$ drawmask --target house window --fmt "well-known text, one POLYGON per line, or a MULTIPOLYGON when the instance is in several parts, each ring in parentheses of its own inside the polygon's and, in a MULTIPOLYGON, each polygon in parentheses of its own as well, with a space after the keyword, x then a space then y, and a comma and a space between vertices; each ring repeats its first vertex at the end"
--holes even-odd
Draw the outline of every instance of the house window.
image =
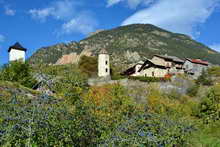
POLYGON ((106 68, 106 74, 108 72, 108 68, 106 68))
POLYGON ((108 65, 108 61, 104 62, 107 64, 105 65, 108 65))
POLYGON ((152 74, 153 78, 155 75, 155 73, 153 71, 152 74))

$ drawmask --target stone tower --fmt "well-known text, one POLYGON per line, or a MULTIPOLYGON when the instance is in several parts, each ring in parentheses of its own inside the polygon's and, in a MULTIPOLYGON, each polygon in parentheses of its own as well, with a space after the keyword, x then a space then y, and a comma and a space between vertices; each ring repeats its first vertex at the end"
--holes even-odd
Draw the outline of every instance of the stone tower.
POLYGON ((19 60, 23 60, 21 61, 25 62, 25 56, 27 49, 26 49, 23 47, 17 42, 18 43, 16 43, 12 46, 10 46, 8 50, 9 54, 9 62, 19 60))
POLYGON ((109 56, 108 52, 104 49, 102 49, 99 54, 98 59, 98 76, 101 77, 109 77, 110 75, 110 63, 109 56))

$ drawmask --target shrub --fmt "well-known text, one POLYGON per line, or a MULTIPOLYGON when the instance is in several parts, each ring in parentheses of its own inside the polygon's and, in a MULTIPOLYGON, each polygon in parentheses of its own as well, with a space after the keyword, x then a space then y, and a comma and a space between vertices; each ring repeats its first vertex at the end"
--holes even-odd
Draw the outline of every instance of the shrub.
POLYGON ((165 82, 170 81, 170 78, 165 78, 151 77, 131 77, 133 76, 129 77, 129 79, 136 80, 138 80, 142 82, 165 82))
POLYGON ((212 85, 212 81, 210 76, 209 76, 207 71, 203 70, 201 75, 200 75, 196 81, 197 84, 199 85, 203 85, 208 86, 212 85))
POLYGON ((74 103, 75 100, 71 98, 73 97, 71 96, 76 96, 77 94, 82 92, 84 89, 84 91, 87 90, 88 85, 87 82, 87 77, 85 73, 82 73, 78 68, 77 70, 77 66, 73 65, 66 65, 64 66, 54 66, 49 68, 51 68, 49 72, 50 74, 50 71, 54 71, 51 73, 55 74, 56 73, 55 77, 60 77, 55 79, 53 84, 52 87, 53 91, 55 91, 57 95, 58 95, 64 98, 68 98, 65 100, 69 100, 69 102, 74 103))
POLYGON ((32 76, 31 73, 31 68, 29 64, 28 63, 24 63, 20 61, 15 61, 8 64, 4 65, 0 72, 0 80, 6 81, 17 82, 24 86, 31 88, 37 83, 36 82, 32 76))
POLYGON ((124 87, 117 84, 115 85, 108 85, 101 87, 95 87, 91 88, 87 94, 85 95, 84 100, 89 106, 92 106, 91 112, 97 116, 104 121, 108 121, 106 125, 115 125, 121 120, 122 120, 124 115, 128 115, 134 112, 133 108, 134 104, 133 100, 129 97, 127 95, 126 91, 124 87))
POLYGON ((79 68, 82 72, 87 74, 87 75, 91 77, 92 76, 97 76, 98 70, 98 62, 96 57, 93 57, 83 56, 80 58, 79 65, 78 63, 79 68))
POLYGON ((118 75, 112 75, 111 78, 113 80, 118 80, 128 78, 126 76, 118 75))
POLYGON ((198 92, 199 88, 199 85, 195 85, 191 86, 191 87, 187 89, 187 94, 192 97, 196 96, 198 92))
POLYGON ((179 119, 178 120, 174 120, 171 118, 164 116, 152 114, 140 114, 133 117, 129 117, 123 122, 119 125, 117 127, 111 134, 110 138, 107 138, 103 144, 106 146, 153 146, 157 147, 170 146, 182 146, 186 145, 187 141, 186 137, 187 138, 193 130, 193 127, 186 122, 183 121, 179 119))
POLYGON ((175 89, 173 89, 165 95, 169 96, 168 97, 168 98, 173 99, 180 99, 181 98, 181 94, 175 89))
MULTIPOLYGON (((100 121, 104 123, 105 127, 100 138, 101 141, 99 143, 100 146, 160 146, 167 146, 184 145, 186 141, 186 136, 188 136, 192 130, 190 125, 179 120, 174 120, 173 118, 169 118, 161 113, 161 111, 157 113, 146 112, 146 106, 136 104, 127 94, 127 90, 123 86, 117 85, 107 85, 100 87, 93 87, 84 98, 84 100, 91 109, 91 115, 95 115, 100 121)), ((162 104, 159 106, 166 105, 161 94, 161 99, 157 99, 159 94, 152 99, 153 95, 149 95, 149 104, 154 111, 160 102, 162 104), (157 101, 155 105, 155 98, 156 100, 157 101)), ((155 90, 154 92, 156 93, 159 91, 155 90)), ((170 104, 170 106, 174 104, 170 104)))
POLYGON ((193 132, 192 135, 189 136, 189 143, 191 146, 192 147, 202 146, 203 147, 219 147, 220 143, 220 121, 214 123, 212 123, 208 125, 204 124, 200 124, 196 127, 196 131, 193 132))
POLYGON ((195 115, 198 117, 203 119, 205 123, 211 123, 209 122, 220 120, 220 85, 216 85, 211 89, 207 95, 208 96, 204 98, 198 106, 196 110, 195 111, 195 115))
POLYGON ((215 66, 208 69, 208 74, 211 75, 218 77, 220 77, 220 66, 215 66))
POLYGON ((47 97, 38 95, 37 98, 31 99, 26 97, 21 99, 15 98, 17 103, 5 102, 1 102, 0 107, 0 146, 16 146, 20 147, 25 146, 37 146, 41 147, 46 146, 85 146, 94 145, 98 144, 99 136, 101 136, 104 126, 94 116, 90 114, 87 107, 79 100, 75 104, 75 110, 71 112, 66 104, 59 100, 53 97, 47 97))
POLYGON ((185 116, 189 116, 193 113, 193 109, 195 105, 195 104, 189 97, 180 95, 179 93, 176 93, 176 91, 172 91, 166 94, 159 91, 157 86, 149 86, 148 89, 149 93, 148 91, 147 99, 148 105, 147 103, 148 111, 151 112, 161 114, 165 114, 171 116, 176 116, 180 117, 185 116))

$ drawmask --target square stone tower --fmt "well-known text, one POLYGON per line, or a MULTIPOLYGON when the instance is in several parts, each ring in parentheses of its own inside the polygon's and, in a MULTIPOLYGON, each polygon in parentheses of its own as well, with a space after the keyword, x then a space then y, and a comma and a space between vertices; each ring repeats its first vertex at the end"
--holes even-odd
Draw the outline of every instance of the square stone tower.
POLYGON ((104 49, 102 49, 99 54, 98 57, 98 76, 101 77, 110 77, 110 58, 108 52, 104 49))
POLYGON ((23 60, 21 61, 25 62, 25 58, 27 49, 23 47, 17 42, 18 43, 13 44, 15 45, 10 46, 8 50, 9 54, 9 62, 19 60, 23 60))

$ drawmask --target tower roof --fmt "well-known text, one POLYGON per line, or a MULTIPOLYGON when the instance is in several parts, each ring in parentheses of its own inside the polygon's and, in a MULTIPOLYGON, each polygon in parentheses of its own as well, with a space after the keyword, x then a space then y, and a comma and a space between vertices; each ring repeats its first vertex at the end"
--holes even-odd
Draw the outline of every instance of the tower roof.
POLYGON ((16 42, 15 44, 9 47, 8 52, 10 52, 12 48, 13 49, 24 51, 26 52, 28 50, 22 46, 19 42, 16 42))
POLYGON ((105 49, 100 49, 102 50, 98 53, 101 54, 108 54, 107 50, 105 49))

